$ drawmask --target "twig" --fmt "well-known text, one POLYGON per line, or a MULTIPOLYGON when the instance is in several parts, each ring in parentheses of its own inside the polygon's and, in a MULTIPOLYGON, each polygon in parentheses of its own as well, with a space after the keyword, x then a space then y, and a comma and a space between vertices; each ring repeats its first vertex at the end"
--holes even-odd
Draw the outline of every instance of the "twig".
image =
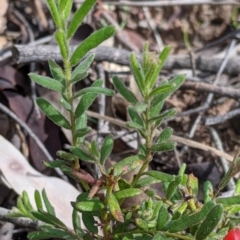
POLYGON ((126 41, 126 37, 125 35, 126 33, 122 31, 121 27, 119 25, 115 20, 116 19, 112 18, 110 14, 105 10, 104 9, 101 13, 104 18, 107 22, 115 27, 116 31, 116 36, 119 41, 127 48, 134 51, 139 52, 139 50, 135 45, 130 42, 132 41, 126 41))
MULTIPOLYGON (((13 60, 17 63, 44 62, 50 59, 61 62, 61 57, 58 46, 42 45, 32 47, 24 45, 16 45, 12 48, 13 60)), ((115 63, 122 65, 129 65, 129 59, 131 52, 126 50, 103 46, 99 46, 94 50, 89 53, 90 54, 94 52, 96 61, 107 61, 115 63)), ((162 69, 168 70, 177 69, 191 69, 192 65, 191 60, 189 56, 184 56, 170 55, 162 69)), ((221 65, 222 59, 217 59, 210 57, 199 57, 201 56, 195 58, 195 63, 198 70, 211 72, 216 73, 221 65)), ((232 74, 240 74, 240 69, 239 67, 240 63, 240 57, 234 57, 229 60, 224 70, 225 73, 232 74)), ((73 52, 75 48, 73 46, 70 52, 73 52)), ((138 58, 141 62, 141 57, 139 54, 138 58)))
MULTIPOLYGON (((40 148, 45 155, 46 157, 49 161, 53 161, 53 159, 49 152, 48 151, 39 139, 36 134, 32 132, 32 130, 28 127, 26 123, 24 123, 20 118, 19 120, 18 116, 14 113, 8 108, 1 103, 0 104, 0 110, 7 114, 9 116, 17 122, 29 135, 35 142, 39 148, 40 148)), ((67 181, 67 178, 60 169, 56 168, 54 169, 61 178, 67 181)))
MULTIPOLYGON (((213 85, 217 85, 224 70, 226 66, 229 59, 229 56, 231 51, 234 47, 235 46, 237 41, 234 39, 233 39, 230 44, 226 52, 225 56, 217 73, 217 75, 213 84, 213 85)), ((203 104, 203 109, 201 113, 198 116, 193 125, 189 135, 189 138, 191 138, 194 136, 197 126, 200 122, 202 118, 203 114, 209 107, 210 106, 214 96, 214 93, 209 93, 211 94, 208 94, 207 98, 204 105, 203 104)))
POLYGON ((36 221, 25 218, 10 218, 6 216, 10 213, 11 213, 11 211, 7 209, 0 207, 0 220, 2 221, 9 222, 13 223, 13 224, 21 227, 28 228, 35 230, 42 224, 40 221, 36 221))
MULTIPOLYGON (((201 150, 209 152, 215 155, 220 156, 225 158, 229 161, 232 161, 233 159, 234 158, 230 155, 226 153, 220 151, 214 148, 204 144, 191 140, 183 138, 178 136, 172 135, 171 140, 175 141, 181 144, 186 145, 193 148, 201 149, 201 150)), ((103 119, 112 123, 113 124, 126 128, 126 122, 116 119, 106 116, 102 116, 99 114, 91 111, 87 111, 87 115, 99 119, 103 119)))
MULTIPOLYGON (((35 41, 34 33, 33 32, 30 25, 23 15, 17 10, 16 9, 12 12, 16 15, 26 28, 29 38, 29 43, 31 43, 35 41)), ((36 85, 35 81, 31 80, 31 85, 30 83, 31 89, 31 97, 33 104, 35 110, 37 115, 37 118, 40 118, 40 110, 37 104, 36 103, 37 94, 36 93, 36 85)), ((33 62, 31 63, 30 64, 30 72, 34 72, 36 64, 33 62)))
POLYGON ((240 97, 240 91, 237 89, 235 89, 232 87, 216 86, 211 84, 199 82, 193 81, 185 81, 181 87, 183 89, 193 89, 199 92, 210 92, 223 96, 239 99, 240 97))
POLYGON ((152 7, 174 6, 181 5, 201 5, 205 4, 214 5, 238 5, 240 2, 240 1, 236 0, 211 0, 174 0, 148 1, 129 1, 122 0, 118 1, 104 1, 104 5, 105 4, 120 6, 137 6, 141 7, 145 6, 152 7))
MULTIPOLYGON (((221 139, 220 139, 219 135, 215 129, 214 128, 210 128, 210 131, 212 135, 214 141, 217 148, 218 149, 223 152, 224 151, 221 139)), ((221 164, 223 168, 225 174, 227 173, 229 169, 228 164, 225 158, 221 157, 220 158, 221 164)), ((235 189, 235 184, 233 179, 231 178, 228 184, 228 190, 232 190, 235 189)))
POLYGON ((153 34, 158 45, 159 51, 161 51, 163 47, 163 42, 161 37, 158 31, 155 23, 152 18, 148 7, 143 7, 143 11, 145 16, 147 20, 149 25, 153 32, 153 34))
POLYGON ((210 117, 206 118, 205 123, 205 125, 209 126, 217 124, 222 123, 236 116, 240 115, 240 108, 230 111, 227 113, 223 115, 214 117, 210 117))

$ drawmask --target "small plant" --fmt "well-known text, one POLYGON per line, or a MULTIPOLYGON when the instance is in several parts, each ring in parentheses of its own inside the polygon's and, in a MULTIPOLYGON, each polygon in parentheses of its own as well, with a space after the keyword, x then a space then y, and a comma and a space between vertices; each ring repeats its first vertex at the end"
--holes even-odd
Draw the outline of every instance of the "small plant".
MULTIPOLYGON (((192 175, 184 174, 186 165, 182 165, 177 176, 153 170, 149 171, 148 166, 156 152, 171 151, 174 147, 174 143, 170 140, 173 130, 168 127, 159 131, 159 127, 164 119, 170 118, 176 113, 176 109, 161 111, 166 98, 179 88, 186 78, 180 74, 169 81, 165 80, 158 85, 157 80, 162 67, 165 62, 170 51, 170 47, 165 47, 159 56, 149 52, 147 43, 144 48, 142 64, 139 63, 134 53, 130 56, 130 66, 142 98, 139 100, 123 83, 117 76, 113 76, 113 83, 116 89, 129 103, 128 112, 131 120, 127 124, 127 128, 136 130, 142 139, 142 143, 137 154, 123 159, 110 168, 106 169, 105 162, 111 153, 114 141, 111 135, 106 136, 100 148, 96 141, 88 142, 83 138, 91 131, 87 124, 86 111, 99 94, 113 95, 114 91, 102 87, 102 80, 98 79, 91 86, 74 93, 73 86, 88 75, 88 69, 94 59, 94 54, 89 54, 89 51, 114 34, 115 30, 110 26, 101 29, 92 34, 78 46, 74 52, 70 54, 69 41, 87 14, 97 0, 86 0, 74 14, 71 21, 67 24, 72 6, 72 0, 47 0, 48 5, 56 26, 55 37, 61 52, 64 67, 62 69, 54 60, 49 60, 49 66, 53 78, 45 77, 30 73, 31 79, 37 83, 61 94, 60 104, 69 112, 69 119, 64 116, 44 98, 37 98, 37 103, 43 112, 57 125, 70 130, 72 134, 72 145, 69 152, 60 150, 56 154, 60 157, 51 163, 45 162, 48 167, 54 168, 58 167, 77 182, 81 183, 85 191, 79 195, 77 199, 72 202, 72 214, 73 226, 70 230, 55 214, 54 208, 49 201, 45 191, 35 191, 35 200, 37 209, 33 209, 27 193, 23 192, 17 202, 17 208, 13 208, 12 217, 26 217, 43 222, 38 231, 30 233, 27 237, 31 240, 58 238, 76 240, 84 239, 125 240, 136 239, 140 240, 175 239, 195 240, 210 239, 220 239, 224 237, 229 229, 239 223, 238 213, 240 208, 240 181, 237 185, 234 196, 226 198, 217 198, 218 193, 227 185, 230 178, 239 171, 239 159, 237 154, 231 168, 220 183, 219 188, 214 195, 212 184, 208 180, 204 185, 204 198, 203 203, 198 201, 198 179, 192 175), (80 160, 95 164, 99 169, 101 176, 96 179, 80 167, 80 160), (130 197, 134 197, 145 193, 145 200, 139 205, 124 207, 123 203, 130 197), (155 183, 162 183, 166 196, 159 196, 150 186, 155 183), (122 175, 135 169, 139 169, 131 181, 126 181, 122 175), (74 107, 73 100, 78 98, 78 105, 74 107), (82 221, 85 226, 80 226, 82 221)), ((227 236, 233 234, 231 229, 227 236)))

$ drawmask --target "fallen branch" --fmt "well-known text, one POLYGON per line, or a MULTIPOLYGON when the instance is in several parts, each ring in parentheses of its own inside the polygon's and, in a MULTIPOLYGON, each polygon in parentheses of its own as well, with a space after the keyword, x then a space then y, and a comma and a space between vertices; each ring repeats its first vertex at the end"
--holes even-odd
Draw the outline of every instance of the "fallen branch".
POLYGON ((232 87, 216 86, 215 86, 211 84, 194 81, 185 81, 181 87, 183 89, 193 89, 199 92, 209 92, 223 96, 240 99, 240 92, 239 90, 232 87))
POLYGON ((148 1, 129 1, 122 0, 118 1, 104 1, 104 5, 105 4, 120 6, 126 6, 151 7, 157 7, 170 6, 189 5, 201 5, 205 4, 214 5, 235 5, 240 4, 240 1, 238 0, 174 0, 148 1))
MULTIPOLYGON (((228 160, 228 161, 232 161, 233 159, 234 158, 230 155, 207 145, 188 139, 173 135, 172 134, 171 140, 172 140, 178 143, 189 146, 190 147, 198 149, 209 152, 220 157, 222 157, 228 160)), ((127 128, 126 126, 126 122, 119 120, 106 116, 101 115, 97 113, 91 111, 87 111, 87 115, 98 119, 103 119, 103 120, 111 122, 113 124, 117 125, 121 127, 127 128)))
MULTIPOLYGON (((20 45, 15 45, 12 49, 12 57, 16 64, 22 63, 41 62, 45 62, 51 59, 57 61, 61 61, 61 57, 59 49, 57 46, 41 45, 36 46, 20 45)), ((90 53, 95 53, 95 61, 106 61, 116 63, 122 65, 129 65, 129 59, 131 52, 126 50, 103 46, 100 46, 90 52, 90 53)), ((178 69, 191 69, 192 65, 191 60, 189 56, 185 56, 171 55, 167 60, 163 68, 167 70, 178 69)), ((222 59, 217 59, 210 57, 199 57, 201 56, 195 58, 195 64, 197 69, 202 71, 206 71, 216 73, 221 65, 222 59)), ((229 60, 225 68, 224 72, 230 74, 240 74, 240 69, 239 67, 240 63, 240 57, 234 57, 229 60)), ((71 51, 74 52, 74 47, 72 47, 71 51)), ((141 62, 141 56, 138 56, 138 57, 141 62)))
POLYGON ((8 222, 13 223, 13 224, 21 227, 28 228, 35 230, 41 225, 41 222, 33 220, 26 218, 11 218, 6 216, 11 212, 11 211, 7 209, 0 207, 0 221, 8 222))

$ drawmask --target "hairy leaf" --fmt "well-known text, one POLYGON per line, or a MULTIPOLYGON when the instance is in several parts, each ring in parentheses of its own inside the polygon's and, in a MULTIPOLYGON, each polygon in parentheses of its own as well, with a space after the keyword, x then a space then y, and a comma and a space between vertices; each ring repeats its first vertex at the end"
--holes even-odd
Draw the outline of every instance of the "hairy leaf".
POLYGON ((72 38, 74 34, 84 19, 96 2, 98 0, 87 0, 82 3, 80 8, 75 12, 71 21, 68 28, 67 33, 67 37, 68 39, 72 38))
POLYGON ((91 50, 96 47, 103 42, 113 35, 114 35, 115 31, 114 27, 110 26, 107 26, 97 31, 92 34, 87 38, 78 46, 74 52, 71 57, 71 62, 72 66, 74 66, 91 50))
POLYGON ((120 79, 116 76, 114 76, 113 79, 113 83, 118 92, 130 103, 134 105, 134 103, 135 105, 138 101, 132 91, 130 91, 120 79))
POLYGON ((71 129, 71 127, 67 119, 50 103, 46 100, 42 98, 37 98, 36 101, 41 110, 56 124, 61 127, 63 127, 67 129, 71 129))
POLYGON ((58 81, 54 79, 49 77, 45 77, 32 73, 29 74, 29 75, 31 79, 37 83, 38 84, 42 86, 51 90, 56 91, 62 93, 63 91, 63 85, 58 81))

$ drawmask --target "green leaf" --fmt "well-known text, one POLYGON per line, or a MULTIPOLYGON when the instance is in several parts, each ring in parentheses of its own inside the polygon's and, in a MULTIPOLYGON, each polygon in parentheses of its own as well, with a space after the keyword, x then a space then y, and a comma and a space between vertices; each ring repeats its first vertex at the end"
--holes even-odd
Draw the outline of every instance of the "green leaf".
POLYGON ((168 199, 172 199, 170 198, 174 195, 182 181, 182 176, 176 176, 175 180, 170 183, 169 185, 166 193, 166 198, 168 199))
POLYGON ((76 233, 81 232, 82 232, 81 225, 81 221, 77 210, 73 209, 72 216, 72 221, 74 230, 76 233))
POLYGON ((77 210, 81 212, 90 212, 97 211, 101 210, 105 208, 104 204, 99 200, 95 199, 89 199, 86 201, 77 202, 75 203, 71 202, 72 206, 77 210))
POLYGON ((37 190, 35 190, 34 195, 36 205, 38 210, 43 210, 43 207, 41 195, 39 191, 37 190))
POLYGON ((172 240, 172 238, 167 238, 163 233, 159 232, 157 232, 151 240, 172 240))
POLYGON ((87 128, 77 129, 79 130, 75 131, 74 136, 76 138, 81 138, 85 136, 89 133, 91 132, 91 128, 89 127, 85 127, 87 128))
POLYGON ((151 122, 155 122, 155 127, 159 126, 159 125, 164 119, 173 117, 173 115, 174 117, 176 113, 176 109, 175 108, 171 108, 173 109, 166 110, 159 115, 151 118, 150 121, 151 122))
POLYGON ((61 82, 63 85, 64 81, 64 74, 62 69, 54 60, 50 59, 48 62, 50 70, 51 73, 54 79, 61 82))
POLYGON ((133 92, 129 90, 121 80, 116 76, 114 76, 113 79, 113 83, 118 92, 130 103, 133 104, 131 105, 137 104, 138 100, 137 99, 133 93, 133 92))
POLYGON ((59 219, 56 217, 42 210, 37 211, 33 211, 31 212, 34 217, 41 221, 45 223, 59 227, 61 227, 66 228, 65 224, 59 219))
POLYGON ((17 206, 18 208, 25 217, 27 217, 29 212, 28 211, 23 203, 23 201, 21 197, 18 197, 17 202, 17 206))
POLYGON ((131 156, 124 159, 117 163, 113 166, 114 172, 114 176, 118 176, 126 173, 129 172, 142 165, 144 161, 140 159, 141 158, 137 155, 133 156, 131 156))
MULTIPOLYGON (((77 118, 81 116, 90 106, 96 98, 98 95, 98 93, 87 93, 83 95, 78 104, 75 111, 75 117, 77 118)), ((104 80, 100 79, 96 81, 92 84, 92 87, 101 87, 104 80)))
POLYGON ((236 195, 240 194, 240 179, 238 179, 236 185, 234 193, 236 195))
POLYGON ((140 125, 134 122, 131 121, 126 123, 126 127, 128 127, 128 128, 137 130, 141 135, 141 136, 145 138, 146 137, 144 128, 140 125))
MULTIPOLYGON (((80 8, 75 12, 67 30, 67 37, 68 39, 72 38, 72 37, 84 19, 96 2, 98 0, 87 0, 82 3, 80 8)), ((67 1, 69 0, 65 0, 67 1)))
POLYGON ((139 102, 137 103, 133 106, 134 110, 138 112, 139 113, 143 113, 141 112, 145 111, 148 106, 148 104, 144 102, 139 102))
POLYGON ((142 178, 137 182, 136 187, 141 188, 152 185, 153 184, 161 182, 161 180, 159 180, 153 177, 149 176, 147 177, 142 178))
POLYGON ((68 232, 64 230, 53 228, 49 226, 42 226, 40 231, 36 232, 35 232, 28 234, 28 239, 31 240, 35 240, 48 239, 53 238, 69 240, 76 240, 75 234, 68 232))
POLYGON ((103 42, 113 35, 114 35, 115 31, 115 28, 111 26, 107 26, 107 27, 102 28, 92 34, 87 38, 78 46, 74 52, 71 57, 71 62, 72 66, 74 66, 91 50, 96 47, 103 42))
POLYGON ((232 205, 236 205, 240 204, 240 197, 238 194, 237 196, 233 196, 224 198, 217 198, 216 201, 217 203, 229 206, 232 205))
POLYGON ((108 135, 104 140, 103 144, 102 144, 100 156, 100 161, 101 165, 104 165, 105 162, 107 158, 108 158, 112 151, 114 142, 113 137, 110 135, 108 135))
POLYGON ((148 225, 147 221, 146 221, 141 218, 136 218, 135 220, 135 224, 141 229, 146 232, 148 232, 148 225))
POLYGON ((98 233, 98 229, 96 225, 96 221, 91 213, 86 212, 85 211, 83 215, 82 213, 82 220, 86 228, 91 232, 96 234, 98 233))
POLYGON ((73 1, 71 0, 60 0, 59 9, 61 16, 66 20, 69 16, 71 12, 73 1))
POLYGON ((33 73, 30 73, 29 75, 31 79, 37 83, 38 84, 42 86, 51 90, 56 91, 62 93, 63 91, 63 85, 58 81, 52 78, 46 77, 41 76, 33 73))
POLYGON ((74 99, 79 97, 85 94, 90 93, 100 94, 104 94, 108 96, 112 96, 114 95, 114 91, 111 90, 106 88, 98 87, 94 87, 90 86, 92 87, 87 87, 83 89, 78 91, 74 96, 74 99))
POLYGON ((177 232, 183 231, 203 221, 211 210, 215 205, 214 201, 210 201, 204 205, 201 209, 201 210, 196 213, 183 215, 179 218, 176 220, 171 221, 167 226, 168 231, 172 233, 177 232))
POLYGON ((199 184, 198 182, 198 178, 193 175, 194 174, 189 174, 188 177, 187 185, 190 190, 191 188, 191 191, 193 195, 194 196, 198 196, 198 188, 199 184))
POLYGON ((130 188, 122 190, 115 192, 114 193, 114 194, 117 200, 123 199, 136 196, 142 193, 142 191, 140 189, 136 188, 130 188))
POLYGON ((174 84, 175 86, 175 87, 172 91, 174 92, 175 91, 182 85, 185 80, 186 76, 185 78, 185 75, 178 75, 176 76, 169 81, 170 84, 174 84))
POLYGON ((135 80, 141 93, 142 93, 142 96, 145 96, 145 92, 147 89, 145 87, 145 78, 144 73, 142 67, 138 61, 135 54, 133 52, 130 56, 130 67, 133 73, 134 77, 135 80))
POLYGON ((184 176, 184 174, 186 169, 186 165, 184 162, 179 169, 178 174, 178 176, 184 176))
POLYGON ((175 144, 174 142, 168 141, 169 142, 164 142, 156 144, 151 146, 150 150, 155 152, 159 151, 158 152, 170 151, 174 149, 175 144))
POLYGON ((169 127, 166 128, 162 131, 158 137, 157 143, 161 143, 166 142, 169 140, 173 133, 173 129, 169 127))
POLYGON ((12 217, 13 218, 26 217, 18 208, 14 207, 12 207, 11 212, 6 215, 6 216, 11 218, 12 217))
POLYGON ((171 50, 171 46, 165 46, 165 47, 160 54, 159 57, 161 68, 162 68, 167 59, 168 56, 171 50))
POLYGON ((207 180, 207 181, 204 182, 203 188, 203 192, 204 198, 203 196, 204 202, 205 203, 206 203, 212 199, 214 195, 213 190, 214 192, 213 187, 211 182, 207 180))
POLYGON ((157 86, 159 87, 154 88, 150 94, 150 97, 156 96, 157 95, 162 94, 171 90, 174 90, 176 86, 175 85, 175 84, 168 83, 168 84, 157 86))
POLYGON ((112 193, 111 195, 107 195, 107 203, 109 207, 109 209, 111 213, 115 219, 116 220, 119 222, 124 222, 124 218, 122 213, 121 210, 120 206, 116 198, 112 193))
MULTIPOLYGON (((80 129, 86 128, 87 126, 87 117, 86 113, 81 114, 78 118, 77 116, 76 122, 75 125, 76 123, 76 131, 80 129)), ((77 142, 80 146, 83 143, 84 137, 80 138, 77 138, 77 142)))
POLYGON ((151 63, 149 67, 149 69, 146 75, 146 79, 145 81, 147 85, 148 90, 149 89, 152 89, 154 86, 158 78, 158 77, 160 70, 160 62, 155 57, 151 63))
POLYGON ((66 60, 68 59, 69 53, 68 43, 67 43, 65 34, 64 30, 60 29, 58 29, 55 33, 55 38, 59 46, 61 54, 63 59, 66 60))
POLYGON ((165 205, 162 205, 160 210, 158 214, 156 228, 158 230, 162 230, 166 224, 168 217, 168 211, 165 205))
POLYGON ((217 205, 213 207, 207 215, 206 217, 199 227, 199 228, 196 234, 196 240, 202 240, 206 238, 217 226, 222 217, 223 212, 223 208, 221 205, 217 205))
POLYGON ((100 154, 99 151, 97 142, 93 140, 90 144, 89 148, 89 152, 90 152, 92 156, 94 156, 95 159, 99 159, 100 154))
POLYGON ((83 150, 77 147, 74 147, 74 146, 70 148, 70 151, 80 159, 87 162, 95 163, 95 160, 88 154, 83 150))
POLYGON ((36 101, 41 110, 47 115, 47 117, 51 119, 55 124, 59 126, 67 129, 71 129, 71 127, 67 119, 54 107, 46 100, 42 98, 37 98, 36 101))
POLYGON ((48 7, 55 23, 57 27, 57 28, 61 28, 61 19, 57 8, 56 1, 54 0, 47 0, 48 7))
POLYGON ((28 211, 30 212, 34 210, 30 202, 29 197, 26 191, 23 191, 22 195, 22 199, 23 203, 27 210, 28 211))
POLYGON ((57 160, 59 159, 56 160, 52 162, 47 162, 45 161, 43 162, 45 166, 50 167, 48 168, 53 168, 62 167, 60 166, 65 165, 65 161, 61 160, 57 160))
POLYGON ((154 100, 151 102, 150 112, 150 116, 151 118, 154 117, 158 116, 164 104, 164 101, 158 101, 156 105, 155 103, 154 107, 152 104, 156 102, 154 101, 159 99, 156 99, 160 96, 156 96, 152 99, 154 100))
POLYGON ((63 98, 62 97, 59 101, 62 106, 68 111, 72 110, 71 109, 71 105, 67 102, 69 101, 67 101, 63 98))
POLYGON ((182 85, 185 80, 185 76, 183 75, 179 75, 175 77, 168 82, 169 81, 164 81, 159 85, 161 86, 165 86, 169 84, 173 84, 176 86, 172 89, 155 96, 151 104, 152 104, 152 108, 153 107, 160 102, 164 101, 164 100, 174 92, 182 85))
POLYGON ((70 82, 71 84, 75 84, 80 81, 84 79, 88 76, 88 72, 84 72, 82 73, 76 74, 75 76, 71 78, 70 82))
POLYGON ((165 182, 169 182, 174 181, 175 177, 174 175, 173 177, 173 175, 158 171, 152 170, 145 172, 141 175, 147 175, 152 177, 158 180, 165 182))
POLYGON ((144 127, 144 123, 142 119, 138 113, 133 109, 135 108, 129 107, 128 108, 128 112, 130 116, 132 121, 137 124, 141 126, 142 127, 144 127))
POLYGON ((143 62, 143 67, 144 73, 147 73, 148 69, 149 71, 149 66, 151 63, 152 62, 148 60, 150 60, 151 53, 149 51, 149 44, 147 41, 144 45, 143 50, 143 59, 142 64, 143 62))
POLYGON ((77 67, 76 67, 72 73, 72 78, 73 78, 78 75, 83 73, 87 72, 95 57, 95 54, 94 53, 92 54, 87 55, 87 57, 81 61, 77 67))
POLYGON ((42 192, 42 197, 46 208, 48 213, 54 216, 56 216, 54 208, 51 204, 47 196, 45 189, 43 189, 42 192))

